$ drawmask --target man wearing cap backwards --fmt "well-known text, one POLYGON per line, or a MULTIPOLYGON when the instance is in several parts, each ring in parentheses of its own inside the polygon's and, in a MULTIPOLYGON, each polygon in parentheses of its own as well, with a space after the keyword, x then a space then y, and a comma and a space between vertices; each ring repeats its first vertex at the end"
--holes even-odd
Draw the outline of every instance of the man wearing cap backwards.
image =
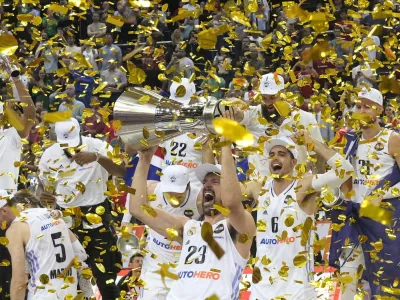
POLYGON ((54 219, 48 209, 38 207, 39 199, 22 190, 10 198, 3 189, 0 193, 0 224, 4 222, 7 229, 6 234, 8 241, 8 248, 11 255, 12 273, 10 296, 12 300, 23 300, 26 296, 26 290, 28 289, 27 299, 34 300, 41 300, 64 299, 67 295, 76 296, 78 279, 76 270, 73 265, 76 256, 82 263, 87 257, 85 251, 75 236, 69 229, 62 219, 54 219), (72 277, 74 281, 64 281, 67 276, 72 277), (15 211, 20 211, 17 217, 15 211), (28 274, 30 278, 27 286, 28 274))
POLYGON ((41 185, 39 189, 47 188, 51 186, 55 187, 54 195, 46 191, 42 191, 40 195, 42 203, 55 203, 63 209, 78 207, 84 215, 80 223, 81 216, 75 216, 75 220, 78 225, 74 229, 80 240, 89 241, 86 246, 86 250, 89 256, 88 263, 92 270, 103 299, 115 299, 119 297, 118 289, 115 283, 116 274, 119 270, 116 264, 120 264, 120 253, 116 249, 116 242, 111 223, 112 219, 110 202, 105 194, 107 190, 107 183, 109 175, 118 176, 123 176, 125 172, 125 166, 114 163, 107 155, 113 151, 112 147, 105 142, 95 138, 81 136, 79 122, 73 118, 66 121, 55 123, 55 132, 57 136, 57 143, 45 150, 39 163, 41 185), (101 262, 106 272, 103 272, 95 265, 101 262))
MULTIPOLYGON (((167 167, 162 171, 161 182, 148 180, 147 183, 147 195, 155 195, 155 199, 148 202, 151 207, 163 210, 176 217, 186 217, 194 220, 198 220, 202 214, 202 209, 201 205, 203 196, 201 192, 201 187, 190 182, 189 177, 189 171, 186 167, 179 165, 172 165, 167 167)), ((139 300, 157 300, 166 299, 174 281, 171 277, 166 277, 163 281, 159 273, 160 265, 169 266, 171 273, 177 274, 175 269, 170 265, 176 264, 179 259, 182 247, 178 242, 169 240, 163 235, 152 229, 150 229, 147 236, 146 254, 144 258, 142 269, 141 278, 146 284, 140 294, 139 300)), ((146 178, 134 179, 139 180, 139 184, 146 185, 146 178)), ((126 205, 129 208, 129 198, 126 205)))
MULTIPOLYGON (((279 93, 284 90, 284 81, 283 77, 274 73, 268 73, 261 77, 259 90, 262 96, 262 104, 244 111, 234 106, 235 116, 235 120, 245 126, 254 136, 257 140, 263 136, 288 136, 298 129, 305 129, 309 130, 311 135, 318 141, 323 142, 323 140, 315 116, 308 112, 301 110, 296 110, 291 106, 291 112, 286 118, 280 115, 274 105, 280 98, 279 93), (265 125, 260 122, 260 116, 269 122, 265 125), (279 132, 275 132, 277 129, 279 132)), ((268 170, 268 158, 266 153, 262 156, 256 155, 249 156, 249 161, 254 164, 259 175, 264 176, 269 175, 268 170)), ((307 159, 307 152, 305 147, 298 147, 299 154, 298 163, 304 163, 307 159)))
MULTIPOLYGON (((366 117, 362 123, 361 127, 361 131, 358 135, 357 140, 358 145, 355 149, 354 154, 349 154, 354 167, 354 175, 343 184, 341 190, 342 193, 341 198, 345 200, 350 200, 346 205, 352 205, 352 202, 361 203, 372 193, 377 186, 383 182, 389 183, 390 188, 377 195, 373 201, 377 208, 382 200, 398 197, 396 192, 392 194, 396 189, 400 188, 400 184, 394 181, 399 179, 398 176, 393 180, 388 178, 400 164, 400 156, 398 155, 400 148, 400 136, 391 129, 382 128, 379 123, 379 117, 383 111, 383 98, 381 92, 373 88, 364 88, 358 95, 358 99, 355 106, 355 112, 362 114, 366 117)), ((358 235, 349 238, 346 246, 341 249, 340 264, 340 271, 347 276, 349 275, 353 277, 353 282, 349 283, 345 289, 342 289, 342 299, 353 299, 357 292, 358 279, 355 274, 360 264, 364 265, 364 254, 369 252, 364 250, 359 246, 358 235), (354 248, 348 247, 353 244, 354 248)), ((378 275, 375 274, 374 279, 368 279, 374 296, 375 290, 374 285, 378 286, 386 284, 384 279, 379 283, 378 275)), ((369 254, 365 257, 368 273, 374 260, 369 254)), ((398 248, 398 246, 386 244, 384 240, 385 246, 379 256, 389 253, 389 247, 393 247, 398 248)), ((373 227, 377 228, 382 226, 382 238, 388 237, 384 227, 376 221, 373 227)), ((332 246, 339 245, 341 238, 335 244, 335 232, 332 237, 330 256, 334 253, 332 246)), ((390 276, 389 272, 385 272, 383 277, 390 278, 392 283, 395 278, 390 276)), ((397 264, 393 264, 393 268, 397 268, 397 264)), ((370 236, 367 243, 372 240, 370 236)), ((384 267, 390 267, 389 263, 384 267)), ((343 214, 343 209, 339 214, 343 214)), ((346 230, 344 226, 342 230, 346 230)))
POLYGON ((251 300, 257 300, 281 299, 304 300, 318 299, 313 288, 310 283, 314 271, 313 240, 314 215, 319 207, 315 195, 328 187, 338 187, 350 176, 349 172, 352 168, 351 164, 340 155, 320 142, 311 137, 307 130, 299 130, 290 137, 272 138, 266 145, 266 150, 269 156, 269 167, 273 179, 263 183, 255 181, 248 182, 242 189, 245 195, 258 201, 257 214, 257 234, 256 238, 257 252, 253 275, 253 283, 251 289, 251 300), (314 175, 307 173, 294 175, 294 170, 298 162, 298 153, 296 144, 313 145, 313 150, 332 168, 326 174, 314 175))
MULTIPOLYGON (((202 151, 194 149, 195 144, 199 139, 194 136, 190 137, 194 134, 188 134, 186 133, 165 142, 160 146, 166 149, 165 150, 164 162, 166 166, 174 164, 184 165, 189 171, 190 182, 194 184, 197 182, 200 187, 201 183, 197 179, 194 172, 202 163, 202 151)), ((170 99, 181 103, 184 105, 189 105, 191 98, 196 92, 195 84, 191 82, 186 78, 182 78, 181 83, 173 82, 170 88, 170 99)))
POLYGON ((26 138, 34 124, 35 116, 36 112, 34 104, 27 89, 26 89, 19 76, 13 78, 10 64, 6 57, 1 57, 0 64, 5 71, 9 74, 17 91, 21 103, 22 103, 23 114, 21 117, 18 112, 13 109, 14 104, 10 101, 5 102, 7 103, 0 102, 0 164, 1 168, 0 181, 0 189, 11 191, 16 191, 17 189, 19 170, 19 164, 15 164, 21 160, 21 148, 22 146, 21 139, 26 138), (12 125, 20 123, 20 127, 6 126, 8 121, 12 122, 12 125))
POLYGON ((202 195, 204 199, 201 203, 204 214, 204 221, 191 220, 185 216, 175 216, 163 210, 156 208, 149 214, 149 209, 145 207, 148 200, 148 192, 144 180, 148 172, 151 158, 155 151, 155 147, 141 152, 141 158, 134 177, 132 186, 135 190, 135 194, 131 196, 130 211, 133 215, 158 233, 171 241, 178 242, 182 247, 177 269, 179 279, 175 281, 166 300, 203 300, 209 297, 216 296, 219 300, 239 299, 239 285, 243 271, 250 254, 251 241, 255 233, 255 223, 250 213, 243 208, 241 192, 232 155, 230 143, 225 143, 221 150, 222 154, 222 168, 214 165, 204 164, 196 169, 195 173, 199 181, 203 183, 202 195), (229 219, 214 209, 214 205, 223 206, 229 213, 229 219))

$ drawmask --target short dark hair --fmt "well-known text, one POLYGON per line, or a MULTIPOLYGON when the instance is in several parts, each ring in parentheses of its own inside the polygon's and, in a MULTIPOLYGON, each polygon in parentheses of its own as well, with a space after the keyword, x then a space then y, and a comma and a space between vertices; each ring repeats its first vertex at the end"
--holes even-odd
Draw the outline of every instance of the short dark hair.
POLYGON ((129 263, 132 263, 135 258, 138 257, 143 257, 141 258, 145 257, 140 253, 138 252, 131 256, 130 260, 129 258, 129 263))

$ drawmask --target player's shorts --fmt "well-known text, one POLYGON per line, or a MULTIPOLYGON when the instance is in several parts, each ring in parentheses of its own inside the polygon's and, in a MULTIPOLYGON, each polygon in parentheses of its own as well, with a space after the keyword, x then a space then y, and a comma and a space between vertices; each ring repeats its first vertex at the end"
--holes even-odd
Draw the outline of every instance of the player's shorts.
POLYGON ((166 276, 164 279, 165 285, 163 282, 160 274, 156 274, 154 270, 146 270, 142 269, 142 273, 140 279, 145 282, 146 285, 141 289, 139 300, 164 300, 166 299, 171 287, 174 282, 174 280, 166 276))

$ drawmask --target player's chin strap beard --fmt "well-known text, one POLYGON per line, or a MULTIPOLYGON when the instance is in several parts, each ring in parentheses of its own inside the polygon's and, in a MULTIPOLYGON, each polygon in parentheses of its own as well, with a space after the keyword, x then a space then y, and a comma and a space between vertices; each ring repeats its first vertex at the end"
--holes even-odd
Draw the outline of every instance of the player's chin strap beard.
POLYGON ((276 109, 274 107, 274 111, 268 110, 267 106, 264 104, 261 105, 262 110, 261 111, 262 115, 269 123, 273 123, 279 125, 278 123, 279 123, 280 116, 276 109))

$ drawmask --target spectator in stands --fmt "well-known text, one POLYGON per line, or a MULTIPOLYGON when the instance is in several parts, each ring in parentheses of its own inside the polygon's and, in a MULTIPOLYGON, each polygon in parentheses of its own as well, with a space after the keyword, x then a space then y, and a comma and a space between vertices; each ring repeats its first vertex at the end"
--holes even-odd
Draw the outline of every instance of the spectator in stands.
POLYGON ((213 66, 217 68, 218 68, 218 74, 219 76, 224 78, 226 83, 231 81, 230 75, 230 71, 232 68, 232 60, 228 54, 227 52, 226 52, 222 49, 220 49, 218 55, 214 57, 213 66))
POLYGON ((33 99, 34 103, 40 102, 43 104, 43 108, 47 110, 49 110, 49 95, 51 92, 53 88, 52 86, 52 82, 49 77, 46 73, 44 69, 45 68, 41 68, 34 74, 36 75, 32 76, 29 85, 29 89, 33 99))
POLYGON ((384 123, 389 125, 395 128, 397 128, 397 127, 399 123, 396 112, 392 104, 389 103, 385 108, 383 122, 384 120, 384 123))
POLYGON ((101 72, 101 78, 102 82, 107 82, 107 86, 105 89, 106 91, 117 92, 122 92, 127 85, 127 78, 125 73, 121 71, 118 67, 119 63, 115 61, 109 61, 109 67, 108 69, 101 72))
POLYGON ((359 65, 353 68, 352 71, 352 79, 355 86, 359 87, 363 84, 367 84, 368 86, 373 87, 373 86, 376 81, 375 76, 368 62, 366 62, 362 56, 360 58, 360 55, 358 59, 359 61, 359 65))
POLYGON ((92 68, 94 71, 98 71, 98 67, 96 59, 98 58, 99 54, 98 55, 98 50, 94 48, 95 44, 94 42, 87 40, 89 41, 84 41, 84 42, 81 48, 82 53, 86 60, 91 64, 92 68))
POLYGON ((171 69, 175 68, 176 70, 170 74, 171 78, 175 76, 179 76, 183 77, 188 78, 190 77, 192 73, 194 68, 194 64, 192 60, 188 57, 187 58, 185 50, 181 48, 181 45, 180 45, 176 47, 175 51, 172 56, 172 58, 168 66, 167 65, 167 69, 171 69))
MULTIPOLYGON (((47 75, 48 74, 52 74, 56 72, 58 68, 59 51, 55 50, 48 39, 49 35, 45 32, 43 32, 42 35, 42 40, 37 49, 35 57, 40 57, 44 59, 44 69, 47 75)), ((49 77, 52 78, 52 75, 49 77)))
POLYGON ((66 40, 67 40, 68 45, 65 48, 65 52, 68 56, 73 57, 78 53, 80 54, 81 52, 81 47, 77 46, 75 43, 75 37, 72 35, 68 35, 66 40))
POLYGON ((62 18, 58 16, 49 8, 47 10, 47 16, 43 17, 42 22, 44 30, 50 38, 56 35, 57 31, 57 27, 59 23, 62 18))
POLYGON ((251 105, 256 105, 254 98, 254 96, 258 93, 260 82, 260 81, 258 77, 255 77, 251 80, 250 85, 251 89, 247 92, 244 95, 244 100, 250 104, 251 105))
POLYGON ((66 87, 65 93, 68 95, 63 100, 58 109, 59 112, 67 111, 71 110, 72 112, 72 117, 76 119, 80 122, 82 121, 83 112, 85 107, 85 106, 82 102, 75 99, 75 89, 74 85, 70 84, 66 87))
POLYGON ((100 38, 105 36, 107 31, 107 27, 105 23, 100 22, 100 16, 99 12, 94 12, 92 15, 93 24, 88 25, 87 29, 87 33, 89 37, 100 38))
POLYGON ((329 42, 330 46, 335 49, 336 53, 338 58, 343 58, 343 56, 349 52, 348 49, 342 47, 342 46, 345 41, 342 35, 343 35, 342 28, 341 26, 336 25, 334 28, 334 34, 335 38, 329 42))
POLYGON ((113 44, 113 37, 111 33, 107 33, 105 36, 105 41, 106 45, 101 48, 100 47, 99 54, 99 68, 102 72, 108 69, 110 60, 117 61, 118 63, 122 63, 122 52, 120 48, 116 45, 113 44))
POLYGON ((103 134, 105 128, 105 124, 103 118, 103 117, 99 112, 99 110, 101 103, 99 102, 97 97, 92 97, 91 103, 90 104, 92 108, 92 113, 91 115, 86 117, 82 123, 83 130, 83 134, 86 135, 90 135, 91 137, 95 137, 99 134, 103 134))

